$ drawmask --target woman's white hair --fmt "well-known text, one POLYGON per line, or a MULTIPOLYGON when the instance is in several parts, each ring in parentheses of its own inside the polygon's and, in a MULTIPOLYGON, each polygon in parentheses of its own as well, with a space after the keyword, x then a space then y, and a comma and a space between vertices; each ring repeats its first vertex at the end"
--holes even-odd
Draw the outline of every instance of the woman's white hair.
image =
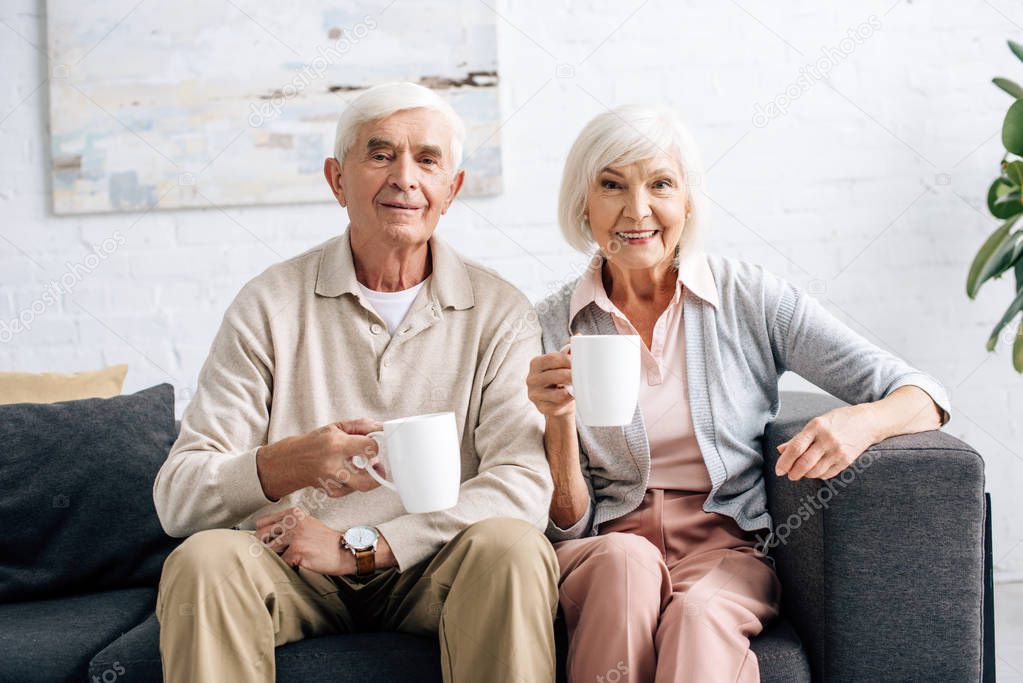
POLYGON ((454 161, 453 169, 458 169, 461 165, 465 131, 465 124, 451 106, 433 90, 411 82, 392 82, 376 85, 366 90, 351 102, 341 115, 337 123, 335 137, 334 156, 341 164, 357 138, 359 128, 363 123, 381 119, 403 110, 424 108, 437 111, 445 117, 452 130, 451 155, 454 161))
POLYGON ((573 144, 566 161, 559 196, 558 221, 565 239, 575 249, 589 255, 596 245, 585 214, 588 196, 599 173, 608 166, 620 166, 651 158, 663 152, 677 162, 683 175, 682 182, 686 190, 688 207, 685 225, 675 257, 691 248, 702 248, 707 224, 709 203, 703 191, 704 173, 699 151, 691 134, 676 112, 666 107, 627 105, 599 114, 586 125, 573 144))

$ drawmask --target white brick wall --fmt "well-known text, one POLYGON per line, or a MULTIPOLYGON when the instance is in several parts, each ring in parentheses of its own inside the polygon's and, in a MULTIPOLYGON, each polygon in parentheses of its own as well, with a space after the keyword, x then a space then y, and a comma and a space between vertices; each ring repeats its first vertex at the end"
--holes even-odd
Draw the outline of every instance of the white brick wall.
MULTIPOLYGON (((506 191, 501 196, 458 203, 443 221, 441 231, 464 252, 502 271, 536 300, 582 261, 563 246, 553 224, 560 165, 571 141, 586 120, 606 106, 635 101, 665 101, 681 108, 701 142, 709 171, 709 190, 716 203, 713 249, 758 263, 819 293, 829 308, 863 334, 940 378, 950 389, 956 415, 945 430, 969 442, 985 456, 989 489, 994 495, 995 555, 1000 579, 1023 579, 1023 517, 1015 509, 1023 478, 1023 378, 1011 371, 1006 344, 991 356, 983 350, 988 331, 1010 300, 1010 282, 988 284, 976 303, 965 299, 964 281, 969 259, 995 223, 983 210, 983 196, 1002 153, 997 133, 1009 99, 988 83, 993 75, 1023 77, 1023 68, 1005 48, 1004 38, 1023 40, 1023 9, 1010 3, 900 2, 832 3, 702 3, 667 0, 563 3, 511 0, 500 6, 499 39, 506 191), (830 81, 812 79, 779 117, 754 126, 754 114, 798 82, 802 68, 831 53, 830 81), (858 42, 843 39, 866 24, 870 36, 858 42)), ((342 210, 331 204, 55 218, 49 211, 47 97, 45 58, 33 45, 45 46, 42 1, 6 0, 0 8, 0 56, 6 76, 0 86, 0 322, 8 322, 41 299, 49 283, 85 261, 92 247, 120 233, 126 242, 35 317, 30 330, 0 345, 0 369, 76 371, 121 362, 130 363, 126 392, 167 380, 178 387, 179 411, 187 401, 221 314, 241 284, 268 265, 336 234, 346 225, 342 210)), ((785 387, 804 386, 791 374, 782 381, 785 387)))

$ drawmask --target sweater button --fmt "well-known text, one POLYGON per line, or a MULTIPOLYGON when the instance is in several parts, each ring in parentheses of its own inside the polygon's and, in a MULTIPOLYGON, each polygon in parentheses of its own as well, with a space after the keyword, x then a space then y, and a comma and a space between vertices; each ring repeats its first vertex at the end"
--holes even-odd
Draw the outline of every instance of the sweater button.
POLYGON ((370 328, 371 333, 375 335, 380 334, 383 330, 382 326, 377 323, 373 323, 370 328))

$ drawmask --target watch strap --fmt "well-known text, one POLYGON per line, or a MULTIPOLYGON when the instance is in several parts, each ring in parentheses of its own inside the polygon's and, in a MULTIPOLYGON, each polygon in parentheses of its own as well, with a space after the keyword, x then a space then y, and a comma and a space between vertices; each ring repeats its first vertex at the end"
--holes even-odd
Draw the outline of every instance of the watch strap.
POLYGON ((356 576, 363 576, 371 574, 375 571, 375 552, 373 548, 365 548, 367 549, 355 550, 352 551, 356 560, 356 576))

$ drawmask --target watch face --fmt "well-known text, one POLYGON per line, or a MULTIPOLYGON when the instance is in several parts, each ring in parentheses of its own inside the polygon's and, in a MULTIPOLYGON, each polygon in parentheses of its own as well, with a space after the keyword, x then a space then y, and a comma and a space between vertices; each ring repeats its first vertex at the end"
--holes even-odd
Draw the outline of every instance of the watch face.
POLYGON ((365 526, 356 526, 347 530, 344 535, 344 540, 349 547, 356 549, 363 549, 372 547, 378 539, 378 534, 373 528, 365 526))

